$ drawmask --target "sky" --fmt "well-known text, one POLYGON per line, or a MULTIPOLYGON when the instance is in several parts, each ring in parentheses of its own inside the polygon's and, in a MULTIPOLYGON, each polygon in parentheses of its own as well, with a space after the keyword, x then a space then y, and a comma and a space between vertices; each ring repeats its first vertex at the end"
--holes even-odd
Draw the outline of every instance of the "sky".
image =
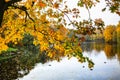
MULTIPOLYGON (((100 4, 99 2, 95 7, 93 7, 90 9, 91 17, 93 20, 97 18, 102 18, 102 19, 105 23, 105 25, 111 25, 109 24, 114 25, 118 24, 119 20, 120 22, 120 16, 116 15, 118 14, 112 13, 107 9, 105 12, 100 11, 106 6, 105 0, 100 0, 100 4)), ((80 20, 86 19, 90 18, 88 16, 88 12, 85 8, 81 8, 79 7, 80 12, 80 16, 81 16, 80 20)), ((76 4, 78 0, 68 0, 70 1, 66 0, 69 1, 67 3, 70 8, 77 7, 77 4, 76 4)))

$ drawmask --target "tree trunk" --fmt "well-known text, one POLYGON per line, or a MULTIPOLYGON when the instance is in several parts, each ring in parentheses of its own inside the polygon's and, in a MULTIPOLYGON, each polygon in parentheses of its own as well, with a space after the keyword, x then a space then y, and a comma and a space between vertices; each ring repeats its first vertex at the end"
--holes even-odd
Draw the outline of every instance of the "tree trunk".
POLYGON ((12 3, 13 5, 14 3, 22 1, 23 0, 11 0, 7 2, 4 1, 6 0, 0 0, 0 28, 2 25, 2 23, 5 10, 7 10, 9 5, 10 7, 12 3))
POLYGON ((2 22, 5 9, 4 10, 5 1, 4 0, 0 0, 0 28, 2 23, 2 22))

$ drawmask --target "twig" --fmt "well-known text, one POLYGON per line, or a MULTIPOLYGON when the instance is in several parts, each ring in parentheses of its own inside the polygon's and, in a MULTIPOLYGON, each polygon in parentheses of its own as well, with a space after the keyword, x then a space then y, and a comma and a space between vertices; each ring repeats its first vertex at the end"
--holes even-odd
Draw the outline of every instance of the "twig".
POLYGON ((91 16, 89 8, 87 8, 88 13, 89 17, 88 20, 92 21, 91 20, 91 16))

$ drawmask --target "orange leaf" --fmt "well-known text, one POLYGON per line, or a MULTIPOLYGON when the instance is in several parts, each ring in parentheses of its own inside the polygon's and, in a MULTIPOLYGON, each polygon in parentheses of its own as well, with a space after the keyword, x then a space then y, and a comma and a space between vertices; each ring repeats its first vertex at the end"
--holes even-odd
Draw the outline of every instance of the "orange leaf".
POLYGON ((47 5, 41 1, 40 0, 39 6, 43 8, 47 5))
POLYGON ((53 7, 55 8, 59 8, 59 4, 58 3, 54 3, 53 7))

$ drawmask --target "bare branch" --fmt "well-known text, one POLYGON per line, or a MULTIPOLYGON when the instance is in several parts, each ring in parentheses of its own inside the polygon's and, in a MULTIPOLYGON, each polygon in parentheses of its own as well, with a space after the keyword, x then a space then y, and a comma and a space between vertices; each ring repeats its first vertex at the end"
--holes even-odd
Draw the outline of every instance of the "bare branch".
POLYGON ((91 16, 89 8, 87 8, 88 13, 89 17, 88 21, 89 19, 91 22, 91 16))

